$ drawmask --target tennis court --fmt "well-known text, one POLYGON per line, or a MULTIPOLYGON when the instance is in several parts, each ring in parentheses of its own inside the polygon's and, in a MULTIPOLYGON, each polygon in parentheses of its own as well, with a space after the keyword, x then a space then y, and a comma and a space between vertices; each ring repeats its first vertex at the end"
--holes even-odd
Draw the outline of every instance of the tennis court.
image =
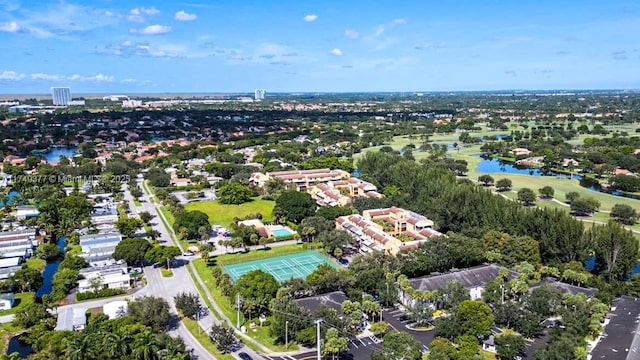
POLYGON ((277 281, 282 282, 294 278, 305 278, 317 268, 320 264, 327 264, 333 267, 338 267, 316 251, 309 251, 300 253, 257 260, 230 265, 223 266, 224 270, 229 274, 234 282, 247 272, 258 269, 273 275, 277 281))

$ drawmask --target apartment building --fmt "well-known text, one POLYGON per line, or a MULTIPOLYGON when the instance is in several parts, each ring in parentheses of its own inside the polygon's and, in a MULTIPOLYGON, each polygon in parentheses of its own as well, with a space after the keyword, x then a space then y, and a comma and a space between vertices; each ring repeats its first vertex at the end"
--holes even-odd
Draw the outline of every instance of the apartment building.
POLYGON ((350 175, 347 171, 337 169, 333 170, 327 168, 323 169, 301 170, 284 171, 261 173, 253 173, 250 178, 251 182, 260 187, 263 187, 270 179, 279 179, 285 182, 285 184, 294 184, 297 191, 305 191, 314 185, 321 183, 325 183, 329 181, 344 180, 349 179, 350 175))
POLYGON ((365 253, 371 251, 384 251, 390 254, 395 255, 402 250, 413 249, 423 242, 443 234, 433 229, 433 222, 422 215, 400 208, 392 207, 392 208, 365 210, 362 215, 357 214, 338 217, 336 221, 336 228, 340 230, 349 231, 351 235, 360 242, 360 252, 365 253))

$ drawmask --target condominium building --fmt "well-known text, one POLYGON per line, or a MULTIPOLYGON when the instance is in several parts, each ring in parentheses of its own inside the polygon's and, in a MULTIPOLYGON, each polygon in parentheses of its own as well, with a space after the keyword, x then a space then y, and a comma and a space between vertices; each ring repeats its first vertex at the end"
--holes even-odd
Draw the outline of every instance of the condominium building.
POLYGON ((68 106, 71 100, 70 88, 66 87, 52 87, 51 90, 52 93, 53 105, 60 106, 68 106))
POLYGON ((336 228, 340 230, 349 231, 352 236, 360 242, 360 252, 365 253, 372 250, 385 252, 394 255, 403 250, 416 248, 420 244, 443 234, 433 229, 433 222, 422 215, 403 209, 395 207, 381 209, 365 210, 362 215, 357 214, 338 217, 336 221, 336 228))
POLYGON ((287 184, 293 184, 299 192, 305 190, 318 183, 325 183, 329 181, 344 180, 348 179, 351 175, 347 172, 339 169, 332 170, 327 168, 322 169, 302 170, 281 171, 262 173, 252 173, 250 180, 259 187, 263 187, 270 179, 279 179, 283 181, 287 184))
POLYGON ((254 99, 257 101, 264 100, 266 94, 266 90, 264 89, 256 89, 254 92, 254 99))

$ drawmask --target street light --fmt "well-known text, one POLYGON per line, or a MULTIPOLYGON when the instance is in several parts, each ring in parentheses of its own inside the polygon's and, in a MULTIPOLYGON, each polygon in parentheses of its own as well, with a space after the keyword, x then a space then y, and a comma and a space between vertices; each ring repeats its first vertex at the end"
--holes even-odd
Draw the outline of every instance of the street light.
POLYGON ((317 321, 316 319, 317 331, 317 360, 321 360, 321 337, 320 326, 323 320, 322 319, 318 319, 317 321))
POLYGON ((285 336, 286 348, 288 351, 288 324, 289 322, 288 319, 285 323, 285 336))

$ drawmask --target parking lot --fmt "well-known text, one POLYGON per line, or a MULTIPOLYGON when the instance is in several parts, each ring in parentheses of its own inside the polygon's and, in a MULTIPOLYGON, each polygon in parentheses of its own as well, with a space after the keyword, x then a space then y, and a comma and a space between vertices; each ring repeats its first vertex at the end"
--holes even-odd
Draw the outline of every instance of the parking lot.
POLYGON ((390 308, 392 309, 383 310, 383 320, 390 324, 391 327, 396 330, 406 332, 412 335, 415 340, 422 344, 424 350, 426 351, 429 348, 427 347, 435 337, 433 330, 417 330, 411 329, 406 326, 413 322, 407 318, 404 311, 398 309, 390 308))

